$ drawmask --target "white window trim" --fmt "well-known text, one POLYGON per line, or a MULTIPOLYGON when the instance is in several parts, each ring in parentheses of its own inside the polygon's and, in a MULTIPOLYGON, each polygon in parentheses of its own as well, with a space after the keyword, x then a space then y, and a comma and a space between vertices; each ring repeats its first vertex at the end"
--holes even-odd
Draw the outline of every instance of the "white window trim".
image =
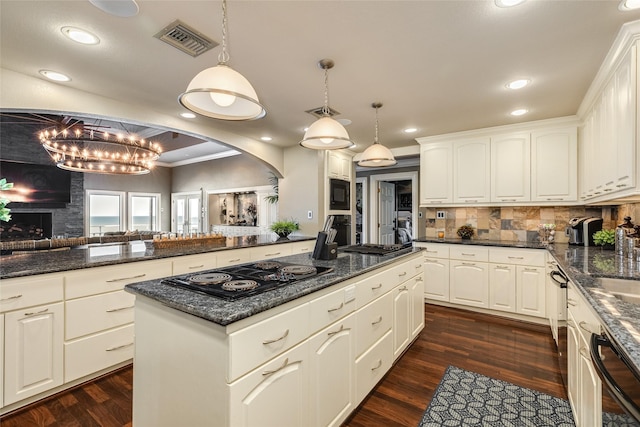
POLYGON ((156 203, 156 207, 155 205, 157 215, 156 219, 156 223, 153 231, 160 231, 162 222, 161 213, 161 193, 128 192, 127 195, 127 223, 133 228, 133 224, 132 197, 155 197, 156 203))
POLYGON ((118 196, 120 199, 120 210, 119 214, 120 218, 120 225, 119 223, 120 230, 127 230, 126 203, 126 192, 103 190, 89 190, 88 188, 85 192, 85 208, 84 219, 85 217, 84 226, 84 232, 85 236, 90 236, 90 199, 91 195, 103 195, 118 196))

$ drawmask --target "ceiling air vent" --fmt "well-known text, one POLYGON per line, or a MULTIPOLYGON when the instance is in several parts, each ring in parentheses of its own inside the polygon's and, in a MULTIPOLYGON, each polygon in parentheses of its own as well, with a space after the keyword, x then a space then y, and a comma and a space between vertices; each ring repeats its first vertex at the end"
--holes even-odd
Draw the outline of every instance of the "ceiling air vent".
POLYGON ((192 56, 196 57, 217 46, 218 44, 201 33, 185 24, 178 19, 164 28, 153 36, 192 56))
MULTIPOLYGON (((324 107, 320 107, 304 111, 318 118, 324 117, 323 110, 324 107)), ((340 114, 338 111, 330 107, 328 107, 329 111, 329 116, 332 117, 340 114)))

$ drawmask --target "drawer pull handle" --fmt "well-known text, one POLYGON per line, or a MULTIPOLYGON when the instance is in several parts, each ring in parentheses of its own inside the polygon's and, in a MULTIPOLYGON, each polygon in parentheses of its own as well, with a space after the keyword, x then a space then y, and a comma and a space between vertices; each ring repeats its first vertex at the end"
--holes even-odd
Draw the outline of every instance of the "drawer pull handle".
POLYGON ((549 198, 545 199, 548 201, 561 201, 564 199, 560 197, 556 198, 549 198))
POLYGON ((577 305, 576 301, 575 301, 571 299, 567 299, 567 304, 571 306, 577 306, 577 305))
MULTIPOLYGON (((268 376, 273 374, 283 369, 289 365, 289 363, 288 358, 286 358, 281 366, 273 370, 265 371, 261 374, 264 376, 268 376)), ((296 361, 298 362, 293 362, 290 364, 299 363, 300 363, 300 361, 296 361)))
POLYGON ((331 312, 332 312, 340 310, 344 307, 344 303, 340 303, 340 305, 338 307, 329 309, 326 311, 331 312))
POLYGON ((501 199, 502 202, 514 202, 517 200, 515 199, 501 199))
POLYGON ((132 346, 134 343, 132 342, 127 344, 126 344, 114 347, 112 347, 105 350, 108 351, 108 352, 117 350, 132 346))
POLYGON ((475 263, 471 263, 463 262, 462 265, 469 266, 473 266, 477 265, 475 263))
POLYGON ((414 267, 417 269, 422 268, 422 264, 416 264, 414 267))
POLYGON ((282 253, 278 252, 275 252, 277 253, 272 253, 266 254, 264 255, 268 257, 273 256, 279 255, 282 253))
POLYGON ((429 250, 425 249, 425 252, 430 253, 437 253, 437 250, 429 250))
POLYGON ((382 360, 380 359, 378 359, 378 363, 376 367, 371 368, 371 371, 374 371, 378 369, 382 366, 382 360))
POLYGON ((472 253, 463 253, 460 255, 467 256, 476 256, 476 254, 472 253))
POLYGON ((407 286, 404 286, 398 289, 401 291, 408 291, 408 290, 407 286))
POLYGON ((371 324, 374 325, 381 323, 383 319, 382 316, 379 316, 378 320, 372 322, 371 324))
POLYGON ((15 299, 21 298, 24 295, 20 294, 19 295, 15 295, 10 297, 0 299, 0 301, 5 301, 15 299))
POLYGON ((617 188, 621 188, 626 187, 626 184, 620 184, 616 185, 617 188))
POLYGON ((423 277, 421 276, 417 278, 416 277, 416 282, 420 282, 423 281, 423 277))
POLYGON ((110 309, 106 310, 107 313, 116 312, 128 309, 134 308, 134 306, 132 304, 131 306, 127 306, 123 307, 110 309))
POLYGON ((508 269, 510 269, 509 266, 497 265, 496 264, 496 269, 510 270, 508 269))
POLYGON ((339 330, 335 331, 328 332, 327 334, 328 336, 332 336, 337 334, 345 330, 344 325, 341 325, 339 330))
POLYGON ((398 276, 401 277, 406 276, 407 274, 406 270, 405 272, 399 273, 398 276))
POLYGON ((192 269, 203 268, 204 266, 204 264, 202 264, 200 265, 187 267, 190 269, 192 269))
POLYGON ((227 261, 229 262, 237 262, 241 260, 242 259, 238 258, 236 259, 231 259, 227 261))
POLYGON ((524 271, 531 272, 533 272, 538 271, 534 268, 524 268, 524 271))
POLYGON ((378 285, 371 288, 372 290, 376 290, 381 288, 382 287, 382 283, 379 283, 378 285))
POLYGON ((107 283, 117 282, 122 281, 134 279, 144 277, 147 275, 144 272, 143 274, 137 275, 130 277, 120 278, 116 279, 106 280, 107 283))
POLYGON ((38 314, 40 314, 44 313, 48 311, 48 308, 41 310, 37 312, 27 312, 23 315, 27 316, 30 316, 38 314))
POLYGON ((265 345, 275 343, 284 339, 288 336, 289 332, 289 329, 287 329, 282 336, 276 339, 268 340, 263 341, 262 344, 265 345))
POLYGON ((525 258, 521 256, 520 256, 508 256, 509 259, 518 259, 520 260, 525 258))

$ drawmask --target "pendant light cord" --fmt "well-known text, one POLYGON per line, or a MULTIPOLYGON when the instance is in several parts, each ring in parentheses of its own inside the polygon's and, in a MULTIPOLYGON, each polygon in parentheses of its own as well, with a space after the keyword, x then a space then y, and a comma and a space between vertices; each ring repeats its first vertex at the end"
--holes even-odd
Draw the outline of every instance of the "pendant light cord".
POLYGON ((222 0, 222 12, 223 16, 222 27, 222 49, 218 56, 218 64, 225 65, 229 61, 230 57, 227 51, 227 30, 228 32, 227 25, 227 7, 226 0, 222 0))
POLYGON ((378 140, 378 111, 379 107, 375 107, 375 113, 376 117, 375 124, 375 131, 374 144, 378 144, 379 143, 378 140))
POLYGON ((324 105, 322 109, 322 112, 324 116, 330 116, 330 111, 328 105, 329 105, 328 84, 328 67, 324 67, 324 84, 325 88, 324 93, 324 105))

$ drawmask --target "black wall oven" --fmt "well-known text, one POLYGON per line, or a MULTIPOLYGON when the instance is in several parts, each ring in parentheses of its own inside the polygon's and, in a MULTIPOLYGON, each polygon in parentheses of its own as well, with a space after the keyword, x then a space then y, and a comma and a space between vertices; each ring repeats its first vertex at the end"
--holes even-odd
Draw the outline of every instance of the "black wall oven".
POLYGON ((330 210, 338 210, 347 211, 351 209, 350 198, 350 182, 338 179, 330 179, 329 198, 330 210))
POLYGON ((618 344, 605 332, 599 335, 592 333, 590 343, 590 355, 596 371, 602 382, 602 426, 640 426, 640 374, 632 363, 627 358, 625 354, 619 350, 618 344))

